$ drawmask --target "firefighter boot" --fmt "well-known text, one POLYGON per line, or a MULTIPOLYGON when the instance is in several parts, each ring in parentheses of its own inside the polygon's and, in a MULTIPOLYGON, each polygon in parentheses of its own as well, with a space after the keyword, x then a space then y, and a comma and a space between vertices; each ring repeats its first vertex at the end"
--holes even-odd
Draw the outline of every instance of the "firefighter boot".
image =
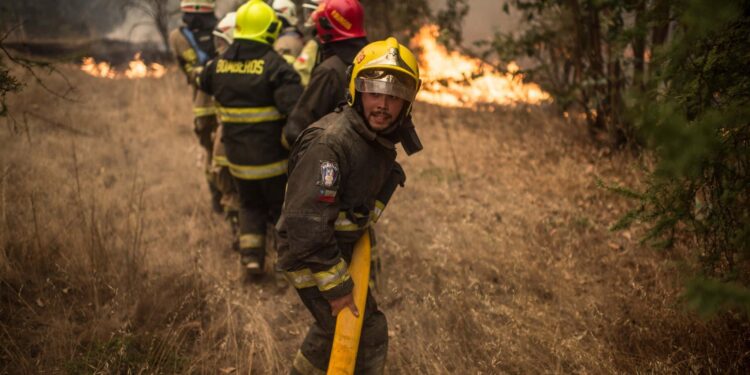
POLYGON ((232 235, 232 250, 239 252, 240 248, 239 237, 239 212, 236 210, 231 210, 226 212, 226 219, 230 226, 232 235))
POLYGON ((263 249, 259 248, 254 248, 250 249, 241 249, 241 257, 240 261, 242 266, 249 274, 254 275, 259 275, 264 273, 264 253, 263 249))
POLYGON ((224 208, 222 204, 222 193, 215 185, 215 184, 209 181, 208 183, 211 196, 212 209, 214 213, 219 214, 224 213, 224 208))

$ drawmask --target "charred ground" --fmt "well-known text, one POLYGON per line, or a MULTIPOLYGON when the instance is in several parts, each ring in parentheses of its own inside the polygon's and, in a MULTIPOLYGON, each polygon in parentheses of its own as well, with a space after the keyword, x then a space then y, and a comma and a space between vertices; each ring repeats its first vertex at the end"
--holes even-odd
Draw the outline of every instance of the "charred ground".
MULTIPOLYGON (((383 264, 378 299, 390 322, 389 373, 630 373, 741 372, 748 367, 748 328, 721 318, 707 322, 683 311, 678 301, 678 266, 663 255, 638 243, 639 232, 611 232, 607 229, 628 208, 628 202, 597 186, 596 181, 639 184, 641 160, 595 148, 577 127, 537 107, 478 112, 448 109, 417 103, 414 115, 426 150, 410 158, 400 157, 408 176, 405 188, 398 191, 377 227, 383 264)), ((9 101, 11 112, 0 135, 1 217, 0 244, 0 373, 73 372, 228 372, 285 373, 310 321, 293 291, 271 275, 251 285, 242 278, 223 220, 211 212, 201 169, 201 153, 192 133, 188 88, 175 70, 160 80, 102 80, 68 67, 62 69, 77 88, 73 102, 53 97, 32 83, 9 101)), ((47 85, 64 87, 62 80, 51 75, 47 85)))

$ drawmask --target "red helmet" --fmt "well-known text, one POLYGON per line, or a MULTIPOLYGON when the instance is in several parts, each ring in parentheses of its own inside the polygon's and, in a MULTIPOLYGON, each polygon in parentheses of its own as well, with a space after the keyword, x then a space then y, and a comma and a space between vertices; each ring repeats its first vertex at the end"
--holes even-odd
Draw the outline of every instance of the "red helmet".
POLYGON ((324 0, 313 15, 313 20, 317 30, 319 40, 323 43, 326 43, 355 38, 365 37, 366 33, 364 29, 364 12, 362 7, 358 0, 324 0))

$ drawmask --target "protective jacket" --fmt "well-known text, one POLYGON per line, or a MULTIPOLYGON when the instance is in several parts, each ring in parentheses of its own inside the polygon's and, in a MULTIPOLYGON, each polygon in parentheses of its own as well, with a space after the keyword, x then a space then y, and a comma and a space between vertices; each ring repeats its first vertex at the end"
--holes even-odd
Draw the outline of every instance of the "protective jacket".
POLYGON ((194 82, 196 77, 200 72, 203 66, 209 59, 214 57, 214 51, 211 36, 211 31, 209 28, 207 34, 193 31, 183 26, 172 31, 169 36, 169 43, 182 71, 185 73, 187 81, 194 88, 193 97, 193 111, 194 117, 201 117, 215 114, 215 108, 211 97, 196 89, 194 82), (192 35, 193 41, 188 40, 187 34, 192 35), (210 46, 210 50, 208 46, 203 39, 207 39, 210 46), (205 61, 198 56, 208 56, 205 61))
POLYGON ((398 184, 403 184, 405 174, 395 161, 396 153, 394 142, 372 131, 358 112, 351 107, 345 106, 324 117, 303 132, 291 152, 289 181, 282 215, 277 225, 279 236, 279 268, 285 271, 289 280, 298 289, 316 287, 326 299, 334 299, 350 293, 353 285, 349 277, 347 263, 351 258, 355 242, 370 225, 378 219, 388 200, 398 184))
POLYGON ((268 45, 254 41, 238 39, 220 56, 208 64, 198 79, 200 89, 213 96, 217 102, 219 117, 224 127, 223 139, 231 174, 237 178, 248 180, 256 180, 274 177, 286 173, 288 151, 282 144, 282 128, 285 118, 291 111, 302 91, 299 77, 292 67, 268 45))
POLYGON ((303 130, 313 123, 334 110, 338 104, 346 101, 346 90, 348 83, 346 72, 347 68, 352 62, 357 52, 368 43, 364 37, 340 42, 325 44, 321 55, 322 62, 314 68, 310 81, 296 106, 289 117, 285 131, 286 140, 291 145, 303 130))
POLYGON ((312 72, 314 68, 318 63, 319 51, 319 46, 318 42, 314 37, 305 43, 304 46, 294 62, 293 66, 300 76, 303 86, 307 87, 309 83, 312 72))

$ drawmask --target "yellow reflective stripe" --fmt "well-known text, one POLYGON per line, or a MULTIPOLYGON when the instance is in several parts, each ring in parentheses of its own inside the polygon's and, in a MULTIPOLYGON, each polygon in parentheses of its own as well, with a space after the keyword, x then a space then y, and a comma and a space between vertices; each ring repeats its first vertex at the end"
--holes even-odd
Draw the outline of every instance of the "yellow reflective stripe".
POLYGON ((241 234, 239 237, 239 246, 241 249, 256 248, 265 248, 265 235, 259 234, 241 234))
POLYGON ((370 222, 366 223, 365 225, 361 227, 356 224, 348 219, 346 211, 340 211, 334 225, 335 231, 357 231, 366 228, 370 226, 370 222))
POLYGON ((191 65, 197 61, 197 55, 195 51, 191 48, 188 48, 181 53, 182 58, 191 65))
POLYGON ((297 57, 291 54, 283 54, 282 56, 287 63, 291 65, 292 64, 294 63, 297 58, 297 57))
POLYGON ((254 107, 236 108, 220 107, 218 111, 222 122, 233 123, 254 123, 272 121, 283 119, 284 117, 275 106, 270 106, 266 107, 254 107))
POLYGON ((385 207, 385 203, 382 202, 378 200, 376 200, 375 205, 375 207, 371 213, 371 219, 372 223, 376 223, 381 215, 385 207))
POLYGON ((216 108, 212 106, 210 107, 193 107, 193 113, 195 117, 199 117, 203 116, 214 115, 216 114, 216 108))
POLYGON ((284 274, 287 279, 295 288, 300 289, 317 286, 320 291, 327 291, 332 289, 350 279, 346 262, 342 259, 335 265, 327 270, 314 273, 308 268, 300 269, 302 270, 284 272, 284 274))
POLYGON ((224 167, 229 166, 229 162, 226 156, 214 156, 213 158, 213 162, 215 165, 224 167))
POLYGON ((293 368, 298 372, 303 375, 324 375, 325 371, 317 368, 306 358, 302 352, 298 350, 298 351, 293 362, 293 368))
POLYGON ((287 279, 295 288, 300 289, 312 287, 317 286, 315 280, 311 271, 307 268, 300 270, 296 271, 286 272, 284 274, 287 279))
POLYGON ((277 162, 264 165, 254 166, 244 166, 233 164, 228 161, 228 165, 230 172, 233 176, 241 179, 252 180, 264 179, 279 176, 287 173, 288 161, 289 160, 285 159, 277 162))
POLYGON ((290 146, 285 136, 283 131, 282 130, 281 140, 281 144, 286 150, 290 150, 290 146))
POLYGON ((320 291, 327 291, 332 289, 350 279, 350 277, 346 263, 342 258, 337 264, 327 270, 314 273, 313 276, 320 291))

